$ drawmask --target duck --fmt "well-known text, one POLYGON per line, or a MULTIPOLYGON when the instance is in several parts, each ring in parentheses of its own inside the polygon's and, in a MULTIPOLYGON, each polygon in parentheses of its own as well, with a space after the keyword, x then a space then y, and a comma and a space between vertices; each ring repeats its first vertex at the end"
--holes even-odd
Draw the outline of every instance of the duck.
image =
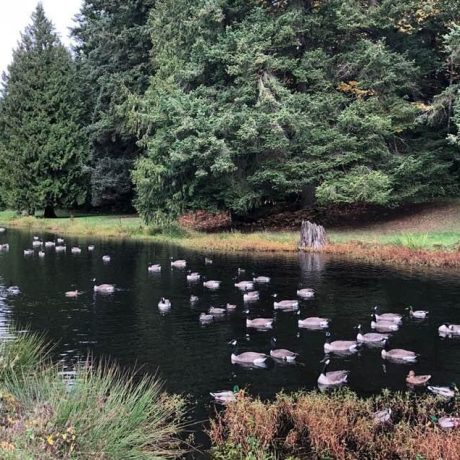
POLYGON ((90 252, 94 251, 95 247, 94 245, 88 245, 87 250, 88 248, 89 253, 90 252))
POLYGON ((199 297, 194 295, 191 295, 190 298, 190 303, 193 304, 198 302, 199 301, 199 297))
POLYGON ((56 239, 56 241, 58 244, 62 244, 64 243, 64 239, 59 237, 59 238, 56 239))
POLYGON ((45 257, 45 252, 41 250, 38 252, 38 256, 41 258, 45 257))
POLYGON ((81 248, 77 247, 72 247, 71 249, 71 253, 74 254, 80 254, 82 252, 81 248))
POLYGON ((310 288, 302 288, 304 289, 297 290, 297 296, 298 296, 305 299, 314 297, 314 290, 310 288))
POLYGON ((105 255, 102 257, 102 261, 106 263, 109 263, 111 260, 111 256, 109 255, 105 255))
POLYGON ((259 292, 257 291, 249 291, 251 292, 244 293, 243 296, 243 301, 246 302, 253 302, 259 300, 259 292))
POLYGON ((349 371, 347 370, 341 370, 326 372, 330 364, 330 359, 325 359, 324 366, 319 376, 317 381, 320 386, 328 386, 326 387, 335 386, 339 386, 344 384, 347 382, 349 371))
POLYGON ((232 304, 228 303, 226 305, 226 310, 228 311, 232 311, 232 312, 236 310, 237 306, 237 305, 232 304))
POLYGON ((2 227, 0 227, 0 233, 5 233, 6 232, 6 228, 2 227))
POLYGON ((239 282, 234 284, 234 286, 241 290, 246 291, 250 291, 254 289, 254 283, 251 281, 241 281, 239 282))
POLYGON ((362 334, 361 331, 361 325, 360 323, 357 327, 358 333, 356 338, 358 342, 374 344, 380 344, 384 345, 384 342, 388 339, 388 335, 387 334, 377 333, 368 333, 362 334))
MULTIPOLYGON (((308 318, 298 320, 298 327, 300 328, 315 329, 325 329, 329 327, 329 322, 331 321, 327 318, 317 317, 306 317, 308 318)), ((299 310, 298 315, 300 315, 300 311, 299 310)))
POLYGON ((57 244, 53 241, 46 241, 44 244, 44 246, 48 248, 53 247, 57 246, 55 245, 57 244))
POLYGON ((227 312, 226 308, 215 307, 211 306, 208 311, 208 314, 213 315, 223 315, 227 312))
POLYGON ((297 309, 299 305, 298 301, 296 300, 283 300, 278 302, 274 301, 274 309, 286 310, 290 310, 297 309))
MULTIPOLYGON (((235 351, 231 355, 231 360, 232 364, 242 364, 258 366, 262 367, 265 365, 265 361, 269 358, 267 354, 256 352, 244 352, 237 355, 235 351)), ((230 342, 228 342, 236 348, 238 343, 236 339, 235 339, 230 342)))
POLYGON ((289 362, 294 362, 298 355, 299 354, 286 349, 278 349, 274 348, 276 345, 277 340, 274 336, 271 340, 271 345, 270 356, 275 359, 284 361, 289 362))
POLYGON ((451 429, 460 427, 460 417, 446 416, 442 417, 440 417, 437 421, 439 426, 444 429, 451 429))
POLYGON ((213 260, 211 258, 205 257, 204 261, 206 265, 209 265, 213 263, 213 260))
POLYGON ((427 387, 428 390, 434 394, 435 394, 444 398, 449 399, 454 397, 458 390, 455 384, 451 384, 450 386, 435 386, 431 385, 427 387))
POLYGON ((189 272, 186 276, 187 281, 191 282, 195 282, 200 280, 201 276, 198 272, 189 272))
POLYGON ((24 255, 27 256, 33 255, 34 253, 35 252, 31 249, 25 249, 24 251, 24 255))
POLYGON ((414 371, 412 370, 411 369, 406 377, 406 383, 411 386, 420 386, 424 385, 431 379, 431 375, 416 375, 414 371))
POLYGON ((393 313, 388 313, 378 314, 378 308, 376 305, 374 308, 374 313, 377 321, 386 321, 393 322, 398 324, 402 322, 402 315, 393 313))
POLYGON ((55 252, 65 252, 66 250, 66 246, 61 245, 57 245, 56 247, 55 245, 55 252))
POLYGON ((391 408, 387 408, 375 412, 372 414, 372 418, 375 425, 379 425, 384 424, 391 422, 392 412, 391 408))
POLYGON ((208 281, 203 282, 203 286, 209 289, 214 290, 219 288, 222 281, 210 280, 208 281))
POLYGON ((340 353, 355 352, 358 350, 359 344, 357 341, 342 340, 330 341, 331 334, 328 332, 326 332, 326 341, 324 344, 324 352, 327 353, 336 352, 340 353))
POLYGON ((39 237, 37 236, 33 236, 33 241, 38 241, 39 239, 39 237))
POLYGON ((382 359, 386 359, 395 361, 412 363, 417 360, 417 354, 411 351, 403 349, 390 349, 388 340, 385 340, 384 348, 381 352, 382 359))
POLYGON ((374 312, 372 315, 371 326, 372 329, 375 329, 380 332, 393 332, 398 330, 399 328, 399 324, 395 322, 379 320, 377 320, 377 317, 374 312))
POLYGON ((187 264, 185 260, 175 260, 171 259, 171 267, 180 268, 185 268, 187 264))
POLYGON ((35 247, 41 247, 43 243, 42 242, 38 240, 34 240, 32 243, 32 246, 35 247))
POLYGON ((214 320, 214 316, 211 314, 207 314, 203 312, 202 312, 199 317, 199 321, 202 323, 208 323, 213 321, 214 320))
POLYGON ((253 278, 253 282, 259 284, 265 284, 270 283, 271 279, 270 277, 266 276, 258 276, 253 278))
POLYGON ((79 296, 79 295, 83 293, 77 290, 72 290, 74 291, 69 291, 65 292, 65 296, 69 298, 75 298, 79 296))
POLYGON ((460 325, 447 323, 443 323, 438 329, 439 336, 440 335, 460 335, 460 325))
POLYGON ((211 392, 210 394, 214 399, 216 403, 223 404, 223 405, 227 404, 236 400, 236 395, 240 390, 239 388, 236 384, 233 389, 234 390, 223 390, 215 392, 211 392))
POLYGON ((159 264, 149 264, 148 267, 148 272, 155 273, 161 272, 161 265, 159 264))
POLYGON ((162 309, 167 309, 171 308, 171 303, 169 299, 164 299, 166 298, 162 297, 159 302, 158 305, 159 308, 162 309))
MULTIPOLYGON (((246 327, 248 328, 263 329, 271 329, 273 326, 274 319, 272 318, 266 318, 258 317, 260 318, 256 318, 252 319, 246 318, 246 327)), ((248 314, 250 310, 246 310, 245 313, 248 314)))
POLYGON ((406 309, 409 310, 409 314, 411 318, 420 319, 424 319, 428 316, 429 312, 425 310, 416 310, 414 311, 412 306, 410 306, 406 309))
MULTIPOLYGON (((112 284, 106 284, 108 283, 99 285, 94 284, 94 292, 109 294, 114 292, 115 290, 115 286, 112 284)), ((96 279, 93 279, 93 282, 96 283, 96 279)))
POLYGON ((7 243, 3 244, 0 245, 0 250, 3 251, 9 251, 9 244, 7 243))

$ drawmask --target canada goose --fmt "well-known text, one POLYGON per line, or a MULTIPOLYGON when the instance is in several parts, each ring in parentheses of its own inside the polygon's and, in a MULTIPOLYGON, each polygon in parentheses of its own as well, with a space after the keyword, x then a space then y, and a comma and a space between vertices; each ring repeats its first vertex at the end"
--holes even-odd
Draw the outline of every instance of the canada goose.
POLYGON ((324 344, 324 352, 327 353, 333 352, 342 353, 356 352, 359 346, 358 342, 354 341, 342 340, 332 341, 331 343, 330 338, 331 334, 328 332, 326 332, 326 341, 324 344))
POLYGON ((34 248, 39 247, 41 247, 43 243, 41 241, 35 240, 32 243, 32 245, 34 248))
POLYGON ((148 272, 156 273, 161 272, 161 265, 159 264, 149 264, 148 268, 148 272))
POLYGON ((203 282, 203 286, 209 289, 214 290, 219 288, 222 281, 210 280, 208 281, 203 282))
POLYGON ((259 284, 263 284, 270 283, 271 279, 270 277, 266 276, 258 276, 253 278, 253 282, 259 284))
POLYGON ((64 239, 62 238, 57 238, 56 241, 58 244, 62 244, 64 243, 64 239))
POLYGON ((38 252, 38 256, 42 258, 45 257, 45 252, 41 250, 41 251, 38 252))
POLYGON ((410 311, 409 312, 410 317, 417 319, 425 319, 428 315, 429 312, 424 310, 416 310, 414 311, 412 306, 410 306, 406 309, 410 311))
POLYGON ((411 351, 406 350, 402 349, 390 349, 389 346, 388 339, 385 342, 384 348, 381 352, 382 358, 398 362, 407 362, 414 363, 417 359, 417 354, 411 351))
POLYGON ((412 370, 411 369, 406 377, 406 383, 411 386, 420 386, 424 385, 431 379, 431 375, 416 375, 414 371, 412 370))
POLYGON ((333 371, 327 372, 330 362, 330 359, 326 359, 324 363, 324 367, 319 376, 317 381, 319 385, 324 386, 337 386, 345 384, 347 380, 349 372, 350 371, 344 370, 333 371))
POLYGON ((246 302, 253 302, 259 300, 259 292, 257 291, 249 291, 251 292, 244 293, 243 296, 243 301, 246 302))
POLYGON ((74 254, 81 254, 82 251, 81 248, 77 247, 72 247, 71 249, 71 253, 74 254))
POLYGON ((227 303, 226 306, 226 310, 228 311, 232 311, 236 310, 237 306, 236 305, 227 303))
POLYGON ((272 348, 270 352, 270 356, 275 359, 284 361, 289 362, 294 362, 298 354, 286 349, 278 349, 274 348, 276 345, 277 339, 273 337, 271 340, 271 346, 272 348))
POLYGON ((213 321, 214 320, 214 316, 211 314, 207 314, 203 312, 202 312, 199 317, 199 321, 202 323, 208 323, 213 321))
POLYGON ((214 307, 210 307, 208 311, 208 314, 213 315, 223 315, 227 312, 226 308, 214 307))
POLYGON ((231 340, 230 344, 234 346, 235 350, 231 355, 231 360, 232 364, 246 364, 257 366, 261 366, 263 367, 268 357, 269 356, 263 353, 253 352, 244 352, 236 355, 236 348, 238 343, 237 340, 231 340))
POLYGON ((167 309, 171 308, 171 303, 169 299, 164 299, 166 298, 162 297, 159 302, 158 305, 159 308, 162 309, 167 309))
POLYGON ((234 286, 243 291, 249 291, 253 289, 254 289, 254 283, 251 281, 241 281, 239 282, 234 284, 234 286))
POLYGON ((227 404, 236 400, 236 395, 239 391, 239 386, 235 385, 232 391, 228 390, 221 391, 215 392, 211 392, 210 394, 214 399, 216 403, 223 404, 223 405, 227 404))
POLYGON ((60 245, 56 246, 55 247, 55 252, 65 252, 66 250, 66 246, 60 245))
POLYGON ((460 335, 460 325, 455 324, 443 323, 438 329, 438 333, 441 335, 460 335))
POLYGON ((428 386, 427 389, 431 392, 437 395, 447 399, 453 398, 458 390, 455 384, 451 384, 450 386, 428 386))
POLYGON ((186 277, 187 281, 192 282, 199 281, 201 276, 199 273, 195 272, 190 272, 186 277))
POLYGON ((389 321, 378 320, 374 312, 372 315, 371 328, 376 330, 380 332, 391 332, 396 331, 399 329, 399 325, 395 322, 389 321))
POLYGON ((213 260, 207 257, 205 257, 204 261, 206 265, 212 264, 213 262, 213 260))
MULTIPOLYGON (((274 321, 273 318, 266 318, 258 317, 260 318, 256 318, 252 319, 246 318, 246 327, 248 328, 263 329, 271 329, 274 321)), ((248 314, 250 310, 246 310, 245 313, 248 314)))
POLYGON ((65 296, 71 298, 75 298, 79 296, 79 295, 83 293, 77 290, 73 290, 75 291, 69 291, 65 292, 65 296))
POLYGON ((439 418, 437 421, 440 427, 444 429, 449 429, 456 428, 460 427, 460 417, 457 417, 446 416, 439 418))
POLYGON ((53 247, 57 246, 56 245, 56 243, 52 241, 46 241, 44 245, 44 246, 48 248, 53 247))
POLYGON ((95 247, 94 245, 88 245, 88 248, 87 248, 89 252, 90 252, 94 251, 95 247))
POLYGON ((303 289, 297 290, 297 296, 298 296, 305 299, 314 297, 314 290, 309 288, 305 288, 303 289))
POLYGON ((13 295, 17 295, 21 293, 20 288, 18 286, 14 285, 10 286, 6 289, 6 290, 8 294, 13 295))
POLYGON ((197 296, 193 295, 191 295, 190 298, 190 303, 193 304, 199 301, 199 298, 197 296))
POLYGON ((286 310, 290 310, 297 309, 299 304, 297 300, 283 300, 278 302, 274 302, 274 309, 286 310))
MULTIPOLYGON (((326 318, 318 317, 309 317, 307 318, 298 320, 298 327, 301 328, 314 329, 312 330, 324 329, 328 328, 330 320, 326 318)), ((300 315, 300 311, 299 310, 298 315, 300 315)))
POLYGON ((102 261, 106 263, 109 263, 111 260, 111 256, 109 255, 105 255, 102 257, 102 261))
POLYGON ((379 425, 384 424, 391 422, 392 412, 391 408, 387 408, 382 410, 377 411, 372 414, 372 418, 375 425, 379 425))
POLYGON ((171 258, 171 267, 180 268, 185 268, 187 264, 185 260, 172 260, 171 258))
POLYGON ((374 308, 374 313, 377 321, 386 321, 393 322, 398 324, 402 322, 402 315, 393 313, 388 313, 378 314, 378 308, 376 305, 374 308))
POLYGON ((357 341, 359 342, 375 344, 379 344, 383 345, 386 340, 388 339, 388 335, 379 333, 368 333, 362 334, 361 331, 361 325, 360 323, 357 327, 358 332, 357 337, 357 341))
POLYGON ((31 249, 26 249, 25 251, 24 249, 24 254, 25 256, 29 256, 34 254, 34 251, 31 249))
MULTIPOLYGON (((105 294, 110 294, 114 292, 115 290, 115 286, 111 284, 104 284, 98 285, 94 284, 94 293, 95 292, 105 294)), ((96 280, 97 279, 93 279, 93 281, 95 284, 96 280)))

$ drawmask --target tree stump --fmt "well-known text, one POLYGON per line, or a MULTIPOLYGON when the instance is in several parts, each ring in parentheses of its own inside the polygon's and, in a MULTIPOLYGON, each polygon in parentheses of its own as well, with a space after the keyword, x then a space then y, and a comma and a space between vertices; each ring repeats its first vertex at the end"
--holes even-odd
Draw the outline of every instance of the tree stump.
POLYGON ((323 226, 315 224, 309 221, 302 221, 300 234, 300 238, 299 249, 320 249, 326 245, 327 241, 326 232, 323 226))

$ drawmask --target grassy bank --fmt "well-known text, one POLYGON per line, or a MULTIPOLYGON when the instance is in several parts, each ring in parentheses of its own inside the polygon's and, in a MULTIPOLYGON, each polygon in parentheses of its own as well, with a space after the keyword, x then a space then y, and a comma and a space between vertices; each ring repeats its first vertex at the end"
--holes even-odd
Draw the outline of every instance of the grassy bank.
POLYGON ((213 444, 213 458, 221 460, 254 459, 274 460, 278 458, 301 459, 363 459, 384 460, 391 459, 456 460, 460 451, 460 429, 446 430, 439 427, 437 420, 444 415, 457 414, 459 409, 457 400, 449 403, 437 397, 385 392, 378 396, 364 399, 359 398, 351 391, 346 390, 330 394, 310 393, 303 392, 291 395, 279 394, 275 401, 265 402, 251 398, 240 392, 235 403, 231 403, 212 422, 209 433, 213 444), (391 415, 388 423, 380 423, 375 420, 375 412, 391 408, 391 415))
POLYGON ((42 337, 32 334, 18 334, 13 331, 13 338, 0 343, 0 451, 0 458, 5 460, 32 459, 54 460, 59 459, 123 459, 142 460, 165 458, 177 458, 182 452, 179 436, 184 407, 182 399, 165 394, 157 381, 148 377, 135 379, 133 374, 127 374, 112 366, 95 366, 83 365, 76 369, 71 381, 65 379, 47 357, 47 347, 42 337))
MULTIPOLYGON (((345 229, 327 229, 330 243, 323 252, 364 260, 419 266, 460 267, 460 203, 454 205, 450 204, 444 214, 440 214, 438 209, 423 213, 408 220, 391 221, 361 228, 345 229)), ((120 238, 139 239, 170 244, 192 249, 212 251, 277 252, 297 252, 298 232, 286 231, 264 231, 245 233, 234 231, 215 233, 210 234, 186 230, 174 225, 163 227, 147 226, 136 216, 82 216, 47 219, 31 217, 19 217, 12 211, 2 211, 0 215, 0 224, 15 228, 29 229, 33 231, 46 231, 62 235, 69 235, 108 238, 120 238)))

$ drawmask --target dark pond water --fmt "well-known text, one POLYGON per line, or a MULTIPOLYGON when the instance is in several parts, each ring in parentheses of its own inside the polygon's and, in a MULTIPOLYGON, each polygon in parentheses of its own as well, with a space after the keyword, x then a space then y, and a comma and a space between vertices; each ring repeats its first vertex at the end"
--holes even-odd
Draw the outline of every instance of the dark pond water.
MULTIPOLYGON (((66 237, 67 253, 58 254, 52 249, 46 249, 46 257, 24 256, 23 250, 32 246, 32 234, 9 230, 0 236, 0 243, 10 243, 10 252, 0 252, 0 282, 3 286, 18 285, 22 293, 16 296, 6 295, 0 301, 0 318, 3 325, 11 321, 45 332, 57 346, 57 354, 68 363, 86 356, 88 349, 97 356, 109 356, 125 366, 141 366, 145 372, 158 373, 165 381, 167 390, 188 394, 197 402, 195 416, 204 419, 211 408, 209 391, 231 388, 235 385, 248 388, 251 393, 269 397, 282 390, 314 389, 323 357, 324 332, 298 330, 296 314, 277 312, 273 332, 259 332, 246 330, 242 293, 234 285, 238 267, 247 269, 238 279, 251 279, 253 274, 271 276, 271 283, 260 287, 261 299, 250 306, 251 316, 273 316, 273 293, 280 299, 295 299, 298 287, 309 287, 315 290, 315 298, 300 303, 301 316, 324 316, 332 319, 330 331, 337 339, 353 339, 356 335, 355 326, 361 321, 365 332, 369 331, 371 306, 379 305, 382 311, 400 312, 406 315, 401 329, 392 335, 391 345, 420 352, 420 360, 412 367, 419 373, 431 373, 433 383, 444 384, 460 380, 460 341, 439 339, 436 328, 444 321, 460 323, 460 279, 457 272, 443 273, 432 272, 412 273, 330 259, 319 255, 261 256, 198 253, 166 246, 137 242, 92 241, 66 237), (277 336, 279 346, 300 353, 297 365, 285 365, 269 362, 267 369, 246 369, 231 364, 228 341, 235 338, 240 341, 240 350, 269 351, 271 336, 277 336), (191 284, 186 282, 186 270, 170 268, 170 257, 187 259, 189 268, 202 274, 209 279, 222 280, 222 287, 216 291, 205 290, 201 283, 191 284), (220 306, 228 303, 237 304, 237 310, 220 321, 205 327, 200 325, 198 316, 212 305, 220 306), (408 318, 404 308, 409 305, 430 310, 429 320, 415 323, 408 318), (102 283, 114 283, 119 289, 111 296, 94 295, 92 278, 102 283), (172 301, 170 314, 161 315, 156 304, 163 295, 172 301), (162 273, 149 274, 146 269, 149 262, 161 263, 162 273), (65 298, 64 292, 73 289, 85 291, 78 299, 65 298), (81 255, 72 255, 69 247, 79 244, 84 248, 81 255), (192 307, 189 299, 192 293, 201 299, 192 307), (104 254, 111 254, 111 262, 106 264, 101 261, 104 254), (205 265, 204 255, 212 257, 213 265, 205 265), (96 245, 94 252, 85 250, 90 241, 96 245)), ((382 388, 403 389, 408 366, 387 364, 384 371, 379 349, 364 348, 357 354, 347 358, 332 358, 332 368, 350 369, 350 387, 362 394, 377 392, 382 388)), ((56 236, 38 234, 43 241, 56 236)))

